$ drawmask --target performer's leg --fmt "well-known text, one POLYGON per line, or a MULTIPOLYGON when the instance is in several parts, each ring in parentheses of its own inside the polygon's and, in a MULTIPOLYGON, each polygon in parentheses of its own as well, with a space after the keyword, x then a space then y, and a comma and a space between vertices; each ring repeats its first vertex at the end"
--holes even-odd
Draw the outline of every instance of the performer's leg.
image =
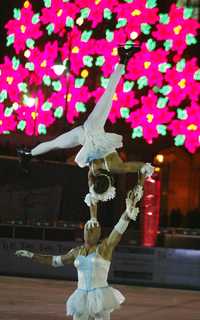
POLYGON ((87 127, 91 129, 95 129, 98 127, 103 128, 107 119, 112 106, 112 99, 116 89, 118 83, 119 83, 122 73, 124 66, 123 64, 119 64, 116 69, 112 74, 109 81, 108 85, 104 93, 99 100, 91 113, 88 117, 85 123, 86 127, 87 127))
POLYGON ((31 156, 35 156, 46 153, 54 149, 66 149, 78 146, 79 145, 84 143, 84 134, 82 126, 73 129, 68 132, 65 133, 50 141, 45 142, 40 144, 31 150, 31 156))

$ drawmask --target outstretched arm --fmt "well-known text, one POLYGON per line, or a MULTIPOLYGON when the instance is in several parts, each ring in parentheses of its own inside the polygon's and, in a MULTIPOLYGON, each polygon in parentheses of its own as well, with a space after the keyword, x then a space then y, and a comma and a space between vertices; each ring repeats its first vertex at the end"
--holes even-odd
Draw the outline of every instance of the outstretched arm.
POLYGON ((36 262, 54 267, 59 267, 65 265, 63 264, 68 264, 73 263, 77 255, 78 248, 74 248, 76 249, 71 249, 67 254, 58 256, 48 255, 43 255, 35 253, 25 250, 20 250, 16 251, 15 255, 21 257, 23 257, 31 259, 36 262))
POLYGON ((136 221, 137 216, 139 212, 139 208, 136 207, 137 202, 142 198, 143 192, 143 188, 142 190, 138 184, 134 189, 133 191, 129 191, 126 200, 126 209, 110 234, 108 238, 103 241, 99 248, 100 253, 105 259, 110 260, 111 260, 113 249, 117 246, 120 241, 123 234, 126 230, 131 220, 136 221))

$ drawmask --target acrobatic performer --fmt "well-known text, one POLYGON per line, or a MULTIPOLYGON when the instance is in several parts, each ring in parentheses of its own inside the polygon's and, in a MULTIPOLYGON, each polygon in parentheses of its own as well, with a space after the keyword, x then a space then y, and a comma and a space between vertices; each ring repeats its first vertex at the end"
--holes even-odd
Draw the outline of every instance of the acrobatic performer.
MULTIPOLYGON (((140 210, 136 206, 137 202, 141 199, 142 194, 135 196, 134 191, 130 191, 127 196, 126 201, 126 209, 108 237, 99 243, 101 229, 99 225, 95 225, 92 227, 90 223, 86 222, 84 229, 84 245, 71 249, 67 254, 59 256, 41 255, 29 251, 23 250, 16 251, 16 255, 19 256, 28 258, 35 262, 42 263, 56 267, 60 267, 66 264, 73 263, 77 269, 78 275, 78 287, 69 298, 66 305, 66 309, 67 315, 72 315, 74 320, 109 320, 111 312, 119 307, 120 305, 125 299, 119 291, 109 286, 107 280, 109 270, 112 258, 113 251, 119 242, 123 234, 126 230, 131 220, 135 221, 140 210)), ((96 210, 96 205, 92 207, 93 214, 96 210)))
POLYGON ((140 50, 139 47, 132 46, 129 50, 123 47, 119 47, 118 51, 120 59, 120 62, 111 76, 107 87, 104 93, 101 97, 83 125, 77 127, 65 133, 50 141, 42 143, 37 146, 30 151, 23 149, 18 149, 18 154, 21 160, 25 161, 31 158, 50 151, 54 149, 63 149, 72 148, 82 144, 82 147, 76 156, 75 160, 80 167, 89 166, 90 171, 93 176, 93 183, 90 189, 90 194, 92 194, 93 198, 97 197, 100 201, 106 201, 115 197, 115 189, 113 185, 113 179, 110 173, 119 173, 136 172, 141 169, 142 173, 150 175, 152 174, 153 170, 150 164, 144 164, 144 162, 123 162, 116 150, 117 149, 122 147, 122 136, 114 133, 108 133, 104 131, 104 126, 112 106, 112 99, 124 69, 124 67, 128 60, 132 57, 134 53, 140 50))

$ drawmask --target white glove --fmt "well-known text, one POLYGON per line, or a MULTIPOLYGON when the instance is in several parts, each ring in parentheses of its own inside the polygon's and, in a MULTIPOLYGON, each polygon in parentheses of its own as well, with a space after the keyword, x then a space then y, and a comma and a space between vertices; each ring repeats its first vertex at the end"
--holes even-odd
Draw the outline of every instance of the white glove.
POLYGON ((134 202, 135 199, 133 195, 133 191, 129 192, 127 197, 126 200, 126 211, 127 215, 131 220, 136 221, 139 211, 139 208, 135 207, 133 202, 134 202))
POLYGON ((134 202, 135 204, 139 201, 140 201, 143 195, 143 186, 139 185, 136 185, 133 189, 134 198, 134 202))
POLYGON ((94 226, 98 227, 99 225, 99 223, 95 217, 92 218, 86 222, 86 229, 90 229, 96 227, 94 226))
POLYGON ((84 201, 87 205, 89 207, 92 205, 94 205, 99 201, 97 200, 93 197, 92 196, 89 192, 85 197, 84 201))
POLYGON ((152 175, 154 171, 154 167, 149 163, 145 163, 140 170, 140 171, 145 177, 146 178, 152 176, 152 175))
POLYGON ((26 250, 19 250, 15 252, 16 257, 17 256, 26 257, 32 259, 34 255, 35 254, 31 252, 26 250))

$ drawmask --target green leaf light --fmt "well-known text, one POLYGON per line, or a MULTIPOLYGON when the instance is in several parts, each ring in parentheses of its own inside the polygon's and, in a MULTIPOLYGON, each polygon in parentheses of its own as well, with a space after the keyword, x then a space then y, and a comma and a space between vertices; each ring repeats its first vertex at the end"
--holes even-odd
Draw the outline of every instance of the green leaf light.
POLYGON ((20 120, 17 126, 17 129, 23 131, 24 131, 24 130, 26 127, 26 121, 24 120, 20 120))
POLYGON ((129 117, 130 111, 128 108, 124 107, 123 107, 119 109, 121 110, 120 111, 121 117, 125 119, 129 117))
POLYGON ((132 138, 134 139, 138 137, 139 137, 139 138, 143 136, 143 128, 141 126, 137 126, 139 127, 134 128, 132 134, 132 138))
POLYGON ((15 56, 14 56, 12 60, 12 65, 14 70, 17 70, 20 64, 19 58, 18 60, 15 56))
POLYGON ((44 75, 43 78, 43 82, 46 86, 50 86, 51 84, 51 79, 48 75, 44 75))
POLYGON ((53 23, 51 23, 47 25, 46 28, 48 35, 50 35, 54 32, 55 26, 55 24, 53 23))
POLYGON ((13 44, 15 40, 15 35, 13 34, 11 34, 7 36, 7 41, 6 46, 9 46, 13 44))
POLYGON ((30 71, 34 71, 35 68, 34 63, 30 62, 28 62, 25 64, 25 68, 29 70, 30 71))
POLYGON ((84 65, 89 66, 87 67, 92 67, 93 63, 93 57, 88 55, 87 55, 83 57, 83 61, 84 65))
POLYGON ((153 90, 155 93, 159 93, 160 89, 159 87, 155 86, 154 85, 153 90))
POLYGON ((72 17, 68 16, 66 18, 66 22, 65 23, 66 27, 72 28, 74 25, 74 21, 72 17))
POLYGON ((165 136, 167 133, 167 129, 166 131, 167 127, 164 125, 157 125, 156 127, 157 131, 160 135, 165 136))
POLYGON ((159 18, 160 23, 164 24, 168 24, 170 20, 169 15, 167 14, 161 14, 163 13, 159 14, 159 16, 160 20, 159 18))
POLYGON ((108 78, 101 77, 100 81, 101 79, 101 85, 103 88, 107 88, 107 87, 109 80, 108 78))
POLYGON ((27 93, 28 92, 27 88, 27 84, 23 82, 22 82, 18 84, 19 91, 22 92, 27 93))
POLYGON ((200 81, 200 69, 198 69, 194 74, 194 79, 198 81, 199 79, 200 81))
POLYGON ((30 38, 26 40, 26 45, 29 49, 33 49, 35 44, 35 41, 32 39, 30 38))
POLYGON ((134 85, 134 81, 125 81, 123 87, 123 92, 127 92, 131 91, 134 85))
POLYGON ((90 9, 87 7, 82 9, 81 10, 81 16, 83 19, 88 18, 88 17, 90 13, 90 9))
POLYGON ((33 14, 32 20, 32 24, 37 24, 40 20, 40 14, 38 13, 34 15, 33 14))
POLYGON ((156 47, 156 42, 152 39, 150 38, 147 42, 146 44, 147 48, 149 51, 153 51, 156 47))
POLYGON ((187 111, 183 109, 179 108, 177 110, 177 118, 183 120, 187 119, 188 117, 187 111))
POLYGON ((159 89, 159 92, 164 95, 168 95, 172 90, 173 89, 172 86, 168 85, 167 85, 163 86, 163 87, 159 89))
POLYGON ((106 38, 108 42, 111 42, 114 38, 114 32, 113 32, 108 29, 106 31, 106 38))
POLYGON ((51 103, 47 101, 42 105, 41 109, 45 111, 49 111, 52 107, 52 103, 51 103))
POLYGON ((156 7, 157 5, 157 0, 147 0, 146 3, 146 8, 150 9, 156 7))
POLYGON ((84 42, 88 42, 92 34, 92 30, 87 30, 83 31, 83 32, 81 36, 81 41, 84 42))
POLYGON ((81 102, 77 102, 75 106, 76 110, 79 112, 85 112, 86 110, 85 104, 81 102))
POLYGON ((11 116, 13 112, 13 108, 11 107, 7 107, 6 109, 5 107, 4 115, 7 117, 11 116))
POLYGON ((57 92, 61 91, 62 87, 62 85, 60 81, 58 79, 57 81, 53 81, 52 84, 54 91, 58 91, 57 92))
POLYGON ((172 48, 173 44, 173 40, 171 39, 169 39, 165 41, 164 42, 163 44, 165 51, 168 51, 172 48))
POLYGON ((194 35, 189 33, 189 34, 186 35, 186 44, 188 45, 192 45, 197 43, 197 40, 194 35))
POLYGON ((62 106, 59 106, 59 108, 58 106, 54 112, 54 116, 57 118, 61 118, 63 115, 64 111, 62 106))
POLYGON ((21 19, 21 10, 17 8, 14 8, 13 13, 13 15, 14 19, 19 20, 21 19))
POLYGON ((168 97, 160 97, 157 102, 157 107, 160 108, 160 109, 165 107, 168 101, 168 97))
POLYGON ((184 9, 184 13, 183 17, 185 20, 191 18, 193 14, 193 8, 191 7, 185 7, 184 9))
POLYGON ((38 133, 40 134, 44 134, 45 136, 47 132, 46 127, 44 124, 39 124, 38 127, 38 133))
POLYGON ((120 28, 125 26, 127 23, 127 19, 125 18, 119 18, 117 24, 116 23, 116 28, 120 28))
POLYGON ((169 63, 162 63, 158 65, 158 68, 161 73, 165 73, 171 66, 171 64, 169 63))
POLYGON ((112 12, 109 8, 105 8, 104 11, 103 16, 104 14, 104 19, 106 19, 110 20, 112 17, 112 12))
POLYGON ((76 78, 75 83, 75 88, 80 88, 84 85, 85 81, 85 79, 83 78, 76 78))
POLYGON ((102 66, 105 62, 105 57, 103 56, 98 56, 96 59, 95 65, 98 66, 102 66))
POLYGON ((175 141, 175 145, 178 146, 182 146, 184 144, 186 137, 185 135, 177 135, 174 140, 175 141))
POLYGON ((176 65, 176 69, 178 72, 182 72, 184 69, 186 64, 186 60, 185 59, 181 59, 176 65))
POLYGON ((0 103, 4 102, 7 98, 8 94, 7 96, 7 89, 6 91, 5 89, 1 91, 0 94, 0 103))
POLYGON ((141 89, 146 86, 148 85, 148 78, 145 76, 140 77, 137 81, 138 87, 140 89, 141 89))
POLYGON ((141 32, 145 34, 146 35, 150 34, 151 30, 151 25, 150 25, 146 23, 141 23, 140 29, 141 27, 141 32))
POLYGON ((51 6, 51 0, 42 0, 44 1, 44 5, 46 8, 50 8, 51 6))

